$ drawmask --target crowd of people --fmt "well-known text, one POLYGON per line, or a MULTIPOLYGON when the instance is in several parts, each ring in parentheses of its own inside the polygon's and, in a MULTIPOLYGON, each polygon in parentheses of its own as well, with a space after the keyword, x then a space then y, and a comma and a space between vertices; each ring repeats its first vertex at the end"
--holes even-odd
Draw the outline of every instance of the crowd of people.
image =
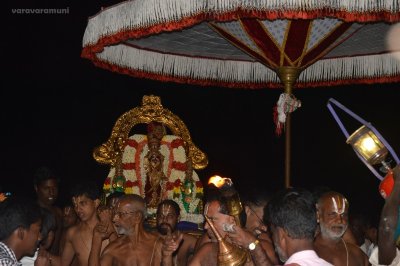
POLYGON ((181 209, 174 200, 164 199, 158 203, 155 228, 146 227, 147 204, 145 199, 138 194, 111 193, 105 202, 101 202, 101 194, 95 183, 84 181, 77 183, 71 190, 70 204, 60 207, 55 204, 58 195, 59 181, 47 168, 39 169, 34 179, 34 187, 37 197, 36 201, 18 196, 10 196, 0 203, 0 266, 13 265, 58 266, 79 265, 83 266, 126 265, 192 265, 305 265, 344 265, 400 265, 400 252, 396 245, 396 232, 399 226, 400 186, 400 165, 393 168, 394 186, 390 195, 386 198, 381 214, 379 224, 375 225, 364 216, 349 213, 349 203, 345 196, 336 191, 322 191, 315 193, 299 188, 289 188, 272 194, 264 193, 253 194, 243 198, 243 208, 239 223, 229 211, 229 201, 215 189, 204 198, 204 215, 206 220, 204 230, 186 231, 178 230, 181 209), (241 263, 232 264, 235 258, 241 263))

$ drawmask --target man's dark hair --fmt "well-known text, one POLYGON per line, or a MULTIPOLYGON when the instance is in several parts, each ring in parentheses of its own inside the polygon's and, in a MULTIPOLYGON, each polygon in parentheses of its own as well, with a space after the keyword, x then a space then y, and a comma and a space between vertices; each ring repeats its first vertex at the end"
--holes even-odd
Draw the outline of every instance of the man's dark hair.
MULTIPOLYGON (((218 201, 220 205, 219 211, 221 214, 230 215, 229 212, 227 199, 223 196, 220 190, 216 188, 212 185, 208 185, 207 203, 211 203, 213 201, 218 201)), ((246 215, 244 210, 242 210, 242 211, 239 215, 239 220, 242 225, 246 224, 246 215)))
POLYGON ((280 227, 286 231, 291 238, 296 239, 313 239, 317 227, 316 210, 313 195, 307 190, 296 188, 290 188, 279 192, 273 196, 264 210, 264 222, 269 225, 272 225, 276 227, 280 227))
POLYGON ((98 185, 93 181, 89 181, 85 180, 78 183, 73 186, 71 190, 71 195, 72 197, 85 196, 91 199, 92 200, 100 199, 100 190, 98 185))
POLYGON ((58 184, 60 180, 59 179, 49 168, 45 167, 41 167, 37 169, 34 176, 34 185, 36 186, 40 185, 45 181, 52 179, 56 180, 56 181, 58 184))
POLYGON ((57 226, 56 221, 55 215, 49 210, 45 208, 41 208, 42 218, 42 223, 41 230, 40 232, 42 237, 42 241, 46 240, 47 237, 50 231, 56 231, 57 226))
POLYGON ((109 194, 106 198, 106 204, 108 204, 112 199, 116 198, 120 198, 124 195, 126 194, 124 192, 116 191, 112 192, 114 193, 109 194))
POLYGON ((28 230, 31 225, 41 220, 41 211, 39 205, 34 201, 30 199, 19 197, 13 196, 0 203, 0 241, 6 240, 17 228, 21 227, 28 230))
POLYGON ((359 211, 361 210, 355 210, 349 213, 349 225, 350 225, 354 222, 359 222, 361 226, 362 226, 366 229, 373 227, 378 228, 379 224, 378 219, 375 214, 370 213, 365 210, 359 211))
POLYGON ((176 215, 179 216, 180 214, 180 208, 178 204, 173 200, 169 199, 166 199, 159 203, 157 210, 157 214, 159 212, 162 205, 168 205, 174 208, 176 215))
POLYGON ((244 204, 245 205, 250 206, 261 207, 265 207, 269 201, 271 197, 272 193, 269 192, 262 188, 254 188, 243 195, 242 200, 244 204))
MULTIPOLYGON (((243 207, 247 206, 252 210, 254 211, 253 207, 260 207, 265 208, 265 207, 270 199, 272 194, 268 191, 264 189, 260 188, 254 188, 251 190, 245 191, 248 193, 244 193, 243 198, 242 196, 243 207)), ((243 211, 240 218, 244 225, 247 223, 247 215, 245 211, 243 211)), ((262 217, 259 218, 262 219, 262 217)))
POLYGON ((219 212, 223 214, 229 215, 229 212, 227 203, 225 199, 222 195, 219 189, 212 185, 207 185, 208 189, 207 191, 208 193, 206 199, 207 197, 207 199, 206 203, 210 203, 214 201, 218 201, 220 204, 219 212))

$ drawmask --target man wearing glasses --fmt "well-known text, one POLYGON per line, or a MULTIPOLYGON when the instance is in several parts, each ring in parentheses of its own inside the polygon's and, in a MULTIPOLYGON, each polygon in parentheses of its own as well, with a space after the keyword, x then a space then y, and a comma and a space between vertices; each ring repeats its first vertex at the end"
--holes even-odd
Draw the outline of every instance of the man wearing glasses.
POLYGON ((245 229, 250 232, 256 237, 260 244, 266 252, 269 258, 273 264, 278 264, 278 259, 274 250, 273 244, 271 239, 267 231, 267 227, 263 221, 264 213, 264 209, 270 199, 269 192, 265 192, 265 190, 261 190, 259 191, 252 191, 252 193, 249 193, 247 197, 244 197, 244 207, 246 218, 245 229))
POLYGON ((95 228, 93 237, 92 248, 89 261, 89 265, 97 266, 98 265, 160 265, 161 257, 162 239, 152 233, 145 231, 144 227, 144 223, 146 211, 146 204, 144 199, 138 195, 131 194, 121 196, 114 214, 113 221, 116 231, 120 237, 112 242, 101 253, 101 244, 103 240, 108 238, 111 230, 112 225, 108 224, 100 223, 95 228))

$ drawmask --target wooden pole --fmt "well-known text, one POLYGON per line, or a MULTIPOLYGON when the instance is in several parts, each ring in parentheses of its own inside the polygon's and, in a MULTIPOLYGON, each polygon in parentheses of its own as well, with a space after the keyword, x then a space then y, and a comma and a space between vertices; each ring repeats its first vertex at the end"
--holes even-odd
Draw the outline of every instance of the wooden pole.
MULTIPOLYGON (((291 187, 291 114, 287 112, 286 116, 285 129, 285 180, 284 178, 285 187, 287 188, 291 187)), ((280 79, 284 86, 284 92, 290 95, 292 94, 292 90, 293 86, 297 79, 300 74, 301 70, 300 68, 286 66, 278 68, 277 73, 280 79)))
POLYGON ((284 180, 285 184, 285 188, 287 188, 291 187, 291 115, 292 114, 288 113, 286 118, 285 127, 285 178, 284 180))

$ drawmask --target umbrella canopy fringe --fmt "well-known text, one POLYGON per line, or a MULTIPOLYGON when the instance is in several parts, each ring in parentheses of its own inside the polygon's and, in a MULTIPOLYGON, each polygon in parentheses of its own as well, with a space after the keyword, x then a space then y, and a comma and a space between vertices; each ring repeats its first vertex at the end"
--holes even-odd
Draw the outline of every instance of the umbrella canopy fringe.
MULTIPOLYGON (((257 62, 246 61, 220 60, 207 58, 189 57, 167 54, 161 54, 156 52, 138 49, 124 44, 106 47, 101 53, 97 53, 94 61, 101 62, 100 66, 122 73, 140 77, 148 77, 155 78, 155 75, 161 77, 175 77, 185 81, 192 80, 199 81, 189 83, 204 85, 216 84, 229 87, 235 87, 228 84, 238 83, 242 85, 249 84, 261 84, 254 87, 281 87, 280 81, 274 71, 257 62)), ((386 82, 400 80, 400 61, 395 58, 396 53, 388 54, 335 58, 327 60, 320 60, 304 70, 299 77, 296 87, 303 87, 321 85, 333 85, 346 84, 351 81, 357 83, 370 83, 367 81, 381 81, 386 82)), ((165 82, 171 79, 165 78, 165 82)))
POLYGON ((236 0, 148 0, 144 1, 128 1, 103 9, 96 15, 90 18, 83 39, 83 46, 93 45, 102 42, 102 38, 124 32, 125 37, 138 38, 152 34, 190 27, 204 20, 227 21, 243 17, 265 19, 311 19, 329 16, 351 22, 362 22, 383 21, 394 22, 400 20, 400 8, 398 0, 387 0, 383 1, 371 0, 277 0, 242 1, 236 0))
POLYGON ((244 83, 249 82, 262 83, 266 80, 279 83, 276 73, 257 62, 253 62, 226 60, 219 60, 204 58, 179 56, 168 54, 162 54, 135 48, 121 44, 114 46, 105 48, 103 52, 96 54, 99 59, 124 68, 147 72, 151 72, 159 74, 169 74, 178 77, 194 79, 219 80, 223 82, 232 82, 239 81, 244 83))
POLYGON ((327 81, 363 79, 381 77, 400 76, 400 53, 388 53, 376 55, 358 56, 338 58, 322 59, 318 61, 303 71, 302 75, 300 75, 299 82, 305 82, 305 83, 322 80, 327 81))

